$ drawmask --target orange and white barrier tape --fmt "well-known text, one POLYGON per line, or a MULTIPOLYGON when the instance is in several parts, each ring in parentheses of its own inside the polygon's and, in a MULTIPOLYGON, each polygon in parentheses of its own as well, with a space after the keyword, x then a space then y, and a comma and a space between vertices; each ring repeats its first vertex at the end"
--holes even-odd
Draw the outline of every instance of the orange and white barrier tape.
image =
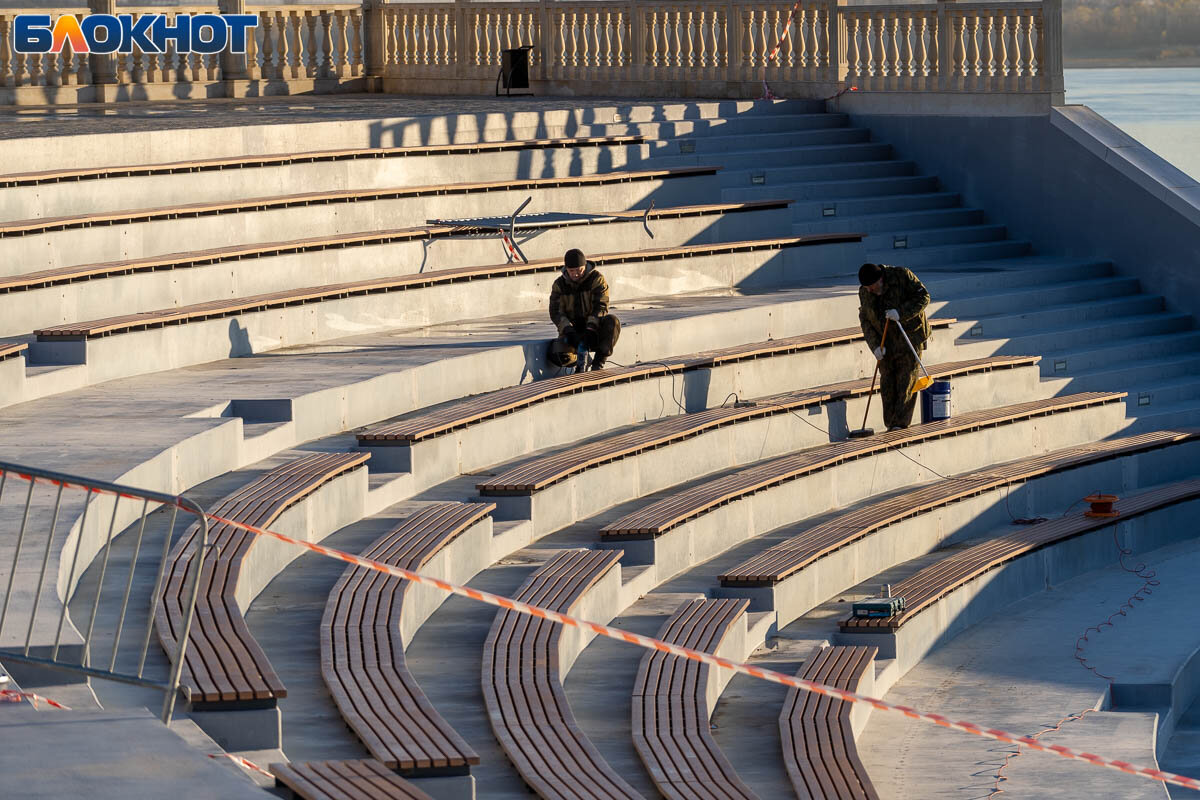
MULTIPOLYGON (((866 695, 734 661, 646 636, 584 620, 555 611, 487 592, 467 587, 274 532, 212 514, 205 514, 207 519, 290 544, 350 564, 408 580, 500 608, 525 614, 652 650, 666 653, 796 689, 807 691, 849 702, 866 704, 878 710, 894 713, 942 727, 1010 744, 1018 744, 1034 750, 1200 791, 1200 780, 1060 746, 1043 744, 1035 738, 986 727, 968 721, 952 720, 940 715, 889 702, 866 695)), ((22 479, 57 484, 61 482, 12 472, 22 479)), ((84 486, 91 493, 119 494, 110 490, 84 486)), ((191 509, 178 500, 178 507, 191 513, 191 509)))
POLYGON ((70 711, 72 708, 53 700, 33 693, 9 689, 0 689, 0 698, 19 700, 28 700, 36 710, 39 703, 43 702, 52 707, 62 710, 70 711))
POLYGON ((945 728, 1013 744, 1019 744, 1031 749, 1120 771, 1129 774, 1200 790, 1200 780, 1060 746, 1043 744, 1035 738, 984 727, 971 722, 951 720, 943 716, 884 701, 880 699, 723 658, 642 635, 584 620, 565 614, 491 593, 463 586, 319 545, 299 540, 268 530, 209 514, 210 520, 301 547, 328 557, 361 567, 378 571, 501 608, 525 614, 653 650, 663 652, 752 677, 850 702, 867 704, 878 710, 896 713, 945 728))
POLYGON ((229 753, 220 753, 216 754, 207 754, 211 759, 228 758, 241 766, 264 775, 273 779, 274 775, 248 759, 229 753))

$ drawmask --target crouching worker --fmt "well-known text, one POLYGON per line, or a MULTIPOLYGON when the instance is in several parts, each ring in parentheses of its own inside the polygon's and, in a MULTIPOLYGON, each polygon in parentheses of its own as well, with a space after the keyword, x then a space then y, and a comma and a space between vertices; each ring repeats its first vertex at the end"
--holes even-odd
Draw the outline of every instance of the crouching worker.
POLYGON ((607 282, 592 262, 587 261, 581 249, 571 249, 565 253, 562 274, 554 282, 549 301, 549 314, 559 333, 558 338, 550 342, 546 359, 555 366, 564 367, 575 365, 580 344, 593 354, 591 369, 601 370, 612 353, 620 333, 620 320, 608 313, 609 293, 607 282))
POLYGON ((866 263, 859 270, 860 324, 867 343, 878 362, 880 391, 884 421, 888 430, 907 428, 911 424, 917 397, 915 386, 920 374, 917 358, 896 327, 901 326, 919 355, 932 333, 925 312, 930 299, 928 291, 913 272, 903 267, 866 263), (888 329, 885 341, 884 333, 885 324, 888 329))

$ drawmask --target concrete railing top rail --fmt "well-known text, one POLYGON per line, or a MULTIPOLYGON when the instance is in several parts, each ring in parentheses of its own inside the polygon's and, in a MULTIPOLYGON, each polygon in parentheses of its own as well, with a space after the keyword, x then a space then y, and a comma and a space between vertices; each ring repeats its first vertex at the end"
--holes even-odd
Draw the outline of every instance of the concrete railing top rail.
POLYGON ((654 538, 685 522, 729 502, 818 471, 829 466, 921 442, 1032 418, 1089 407, 1124 402, 1126 394, 1122 392, 1088 392, 988 409, 961 415, 945 420, 880 434, 867 438, 833 443, 769 461, 732 474, 711 480, 663 499, 627 515, 601 529, 601 537, 607 541, 654 538))
MULTIPOLYGON (((481 267, 462 267, 415 274, 313 287, 210 302, 50 327, 34 331, 40 340, 91 338, 156 327, 235 316, 250 311, 257 311, 356 295, 374 294, 486 278, 556 271, 562 268, 561 258, 481 267)), ((861 234, 818 234, 805 236, 695 245, 591 256, 591 260, 599 264, 628 263, 765 250, 780 250, 785 248, 861 241, 861 234)))
MULTIPOLYGON (((863 378, 758 399, 739 406, 719 407, 660 420, 631 431, 520 464, 476 486, 479 493, 490 496, 511 494, 528 495, 591 468, 685 439, 705 431, 751 419, 787 413, 841 399, 867 394, 873 390, 873 381, 863 378)), ((1041 359, 1035 356, 998 356, 928 366, 930 376, 944 378, 977 372, 1036 365, 1041 359)))
MULTIPOLYGON (((137 272, 171 270, 294 253, 432 239, 483 232, 481 219, 478 227, 472 227, 467 220, 462 225, 432 224, 393 229, 330 235, 266 243, 236 244, 225 247, 165 255, 62 267, 0 278, 0 293, 24 291, 86 280, 94 280, 137 272)), ((791 200, 763 200, 758 201, 655 208, 553 216, 529 215, 514 222, 514 231, 554 229, 643 219, 647 220, 701 216, 712 216, 786 208, 791 200)))
POLYGON ((167 207, 127 210, 0 223, 0 238, 106 225, 239 213, 303 206, 362 202, 387 199, 470 194, 518 190, 532 190, 576 186, 600 186, 621 183, 659 181, 667 179, 714 175, 721 167, 698 166, 647 170, 610 172, 579 176, 568 176, 483 182, 469 182, 373 189, 328 191, 220 202, 206 202, 167 207))
POLYGON ((769 586, 780 583, 832 551, 894 523, 1000 487, 1023 483, 1040 476, 1188 442, 1200 440, 1200 430, 1168 430, 1098 442, 1064 449, 991 467, 987 469, 954 477, 835 517, 767 549, 718 576, 722 586, 769 586))
POLYGON ((930 565, 893 587, 894 596, 906 598, 904 610, 895 616, 878 618, 848 618, 841 623, 842 631, 857 633, 874 632, 889 633, 898 629, 935 603, 942 597, 978 576, 1020 556, 1071 538, 1200 497, 1200 478, 1192 478, 1123 498, 1118 502, 1119 513, 1109 516, 1089 516, 1087 511, 1072 516, 1045 521, 1018 532, 981 542, 930 565))
POLYGON ((148 175, 167 175, 317 162, 469 154, 506 151, 610 146, 640 144, 646 140, 641 134, 590 137, 552 138, 398 147, 371 147, 202 159, 161 163, 41 171, 0 175, 0 189, 53 183, 148 175))

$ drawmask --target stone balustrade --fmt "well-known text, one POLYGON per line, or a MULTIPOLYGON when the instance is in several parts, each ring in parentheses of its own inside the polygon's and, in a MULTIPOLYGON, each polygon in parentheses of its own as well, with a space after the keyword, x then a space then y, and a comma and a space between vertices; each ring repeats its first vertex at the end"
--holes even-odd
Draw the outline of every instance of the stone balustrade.
MULTIPOLYGON (((70 53, 30 57, 12 52, 11 27, 15 11, 0 11, 0 103, 4 91, 32 87, 87 87, 92 83, 131 87, 171 86, 174 96, 233 96, 357 90, 409 93, 484 93, 495 84, 504 49, 532 44, 530 77, 537 92, 588 95, 758 97, 769 91, 789 97, 819 98, 845 93, 904 95, 1028 95, 1043 98, 1046 108, 1062 99, 1061 0, 1033 2, 935 2, 888 5, 849 5, 843 0, 756 0, 716 1, 633 0, 625 3, 580 1, 388 3, 257 6, 241 0, 224 0, 218 5, 161 9, 163 13, 229 12, 258 14, 260 21, 245 56, 163 53, 97 57, 70 53), (210 86, 205 92, 179 93, 179 86, 210 86), (96 67, 106 57, 112 65, 96 67)), ((92 10, 111 12, 113 0, 92 0, 92 10)), ((157 9, 120 7, 120 13, 144 14, 157 9)), ((88 13, 86 8, 63 8, 54 13, 88 13)))

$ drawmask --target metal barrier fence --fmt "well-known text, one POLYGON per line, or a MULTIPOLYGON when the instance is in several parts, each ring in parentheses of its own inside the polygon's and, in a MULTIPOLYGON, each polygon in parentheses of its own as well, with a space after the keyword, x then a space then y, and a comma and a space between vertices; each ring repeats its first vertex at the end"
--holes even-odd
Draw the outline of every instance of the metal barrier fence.
POLYGON ((0 608, 0 662, 14 662, 163 691, 162 722, 171 722, 198 593, 199 567, 208 545, 208 523, 202 508, 185 496, 166 494, 0 461, 0 546, 13 548, 7 576, 0 572, 5 589, 0 608), (147 657, 170 548, 182 512, 184 525, 196 524, 199 544, 188 566, 189 579, 183 628, 174 652, 167 652, 169 663, 166 680, 146 676, 147 657), (136 668, 118 668, 118 654, 125 630, 137 628, 143 614, 130 606, 139 569, 154 569, 154 584, 135 651, 124 661, 136 660, 136 668), (83 591, 84 571, 90 572, 83 616, 77 621, 83 644, 64 647, 69 597, 83 591), (158 510, 169 516, 157 558, 149 544, 147 521, 158 510), (36 625, 44 593, 55 590, 62 601, 57 613, 49 615, 51 628, 36 625), (129 561, 127 574, 109 574, 115 542, 119 537, 129 561), (114 623, 111 629, 96 627, 102 606, 114 623), (68 521, 82 497, 82 510, 74 523, 68 521), (28 591, 36 572, 36 589, 28 591), (58 565, 57 574, 50 575, 52 564, 58 565), (109 653, 106 638, 113 639, 109 653))

